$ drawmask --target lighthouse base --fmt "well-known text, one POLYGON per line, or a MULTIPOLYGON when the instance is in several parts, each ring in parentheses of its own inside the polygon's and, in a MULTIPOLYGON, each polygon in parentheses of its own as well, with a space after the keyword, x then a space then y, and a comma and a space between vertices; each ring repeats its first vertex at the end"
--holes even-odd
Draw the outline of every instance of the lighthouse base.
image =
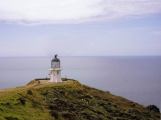
POLYGON ((62 82, 61 77, 61 72, 59 71, 51 71, 50 75, 50 79, 49 82, 53 82, 57 83, 58 82, 62 82))

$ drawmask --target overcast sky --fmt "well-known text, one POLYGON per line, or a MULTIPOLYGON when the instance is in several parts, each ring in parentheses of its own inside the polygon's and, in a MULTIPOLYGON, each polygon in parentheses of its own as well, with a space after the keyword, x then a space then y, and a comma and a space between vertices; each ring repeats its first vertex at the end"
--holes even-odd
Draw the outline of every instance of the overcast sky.
POLYGON ((50 56, 53 54, 57 53, 63 56, 95 56, 128 55, 132 56, 133 55, 161 55, 161 0, 0 0, 0 56, 50 56))

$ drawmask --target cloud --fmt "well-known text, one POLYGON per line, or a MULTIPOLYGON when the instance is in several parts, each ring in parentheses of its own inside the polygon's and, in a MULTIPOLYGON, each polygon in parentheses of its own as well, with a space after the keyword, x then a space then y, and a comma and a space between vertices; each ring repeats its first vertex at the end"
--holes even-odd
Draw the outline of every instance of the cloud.
POLYGON ((31 23, 46 23, 44 22, 50 23, 48 22, 54 23, 75 22, 79 22, 104 19, 106 20, 111 19, 115 19, 130 16, 140 16, 144 15, 157 13, 161 13, 161 0, 0 0, 0 21, 14 22, 31 23))

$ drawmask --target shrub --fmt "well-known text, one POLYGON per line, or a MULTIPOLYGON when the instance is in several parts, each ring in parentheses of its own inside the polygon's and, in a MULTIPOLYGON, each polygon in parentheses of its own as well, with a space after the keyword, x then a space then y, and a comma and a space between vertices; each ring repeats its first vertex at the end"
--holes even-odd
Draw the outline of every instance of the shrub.
POLYGON ((53 110, 51 111, 50 112, 50 113, 52 116, 53 117, 57 119, 58 119, 58 115, 59 116, 57 111, 53 110))
POLYGON ((25 105, 26 101, 24 97, 20 97, 19 100, 22 105, 25 105))
POLYGON ((32 95, 33 95, 33 93, 30 89, 29 91, 28 89, 27 94, 32 95))
POLYGON ((65 111, 67 112, 62 112, 61 115, 65 120, 75 120, 76 119, 76 115, 70 112, 65 111))
POLYGON ((150 105, 146 107, 149 111, 151 111, 155 112, 160 113, 160 111, 158 107, 154 105, 150 105))
POLYGON ((19 120, 17 117, 9 116, 4 118, 7 120, 19 120))

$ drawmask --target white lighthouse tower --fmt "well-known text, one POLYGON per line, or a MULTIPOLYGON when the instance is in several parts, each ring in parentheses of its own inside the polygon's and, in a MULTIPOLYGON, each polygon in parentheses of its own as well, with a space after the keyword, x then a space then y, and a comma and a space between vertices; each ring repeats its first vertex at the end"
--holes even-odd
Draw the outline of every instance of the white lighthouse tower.
POLYGON ((54 55, 56 56, 52 59, 51 64, 50 72, 49 76, 50 74, 50 78, 49 82, 62 82, 61 78, 61 74, 60 61, 57 57, 57 55, 54 55))

